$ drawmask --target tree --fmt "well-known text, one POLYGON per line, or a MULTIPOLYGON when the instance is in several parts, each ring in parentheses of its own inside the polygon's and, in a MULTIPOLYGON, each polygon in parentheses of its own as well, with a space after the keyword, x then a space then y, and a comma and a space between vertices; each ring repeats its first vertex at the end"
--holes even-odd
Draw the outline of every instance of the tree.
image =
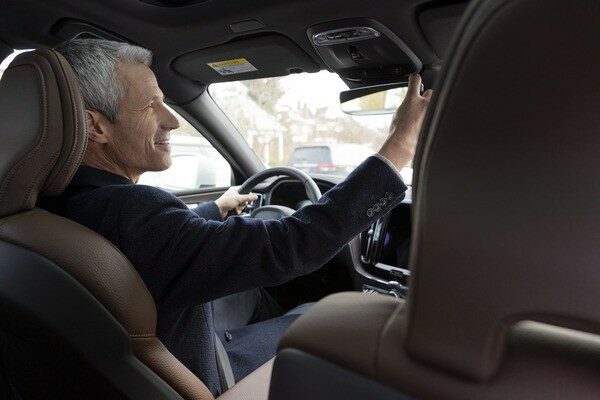
POLYGON ((259 79, 243 81, 241 82, 248 90, 248 96, 266 111, 272 115, 276 115, 276 107, 277 103, 283 95, 284 91, 280 83, 280 79, 266 78, 259 79))

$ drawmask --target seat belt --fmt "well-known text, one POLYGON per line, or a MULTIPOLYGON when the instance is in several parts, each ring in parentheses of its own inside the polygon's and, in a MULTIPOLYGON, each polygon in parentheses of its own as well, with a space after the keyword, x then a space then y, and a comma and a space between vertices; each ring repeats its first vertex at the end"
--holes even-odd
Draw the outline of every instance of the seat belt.
POLYGON ((228 390, 235 385, 235 381, 233 373, 228 356, 224 347, 218 335, 215 332, 215 345, 217 365, 222 388, 224 389, 224 391, 228 390))

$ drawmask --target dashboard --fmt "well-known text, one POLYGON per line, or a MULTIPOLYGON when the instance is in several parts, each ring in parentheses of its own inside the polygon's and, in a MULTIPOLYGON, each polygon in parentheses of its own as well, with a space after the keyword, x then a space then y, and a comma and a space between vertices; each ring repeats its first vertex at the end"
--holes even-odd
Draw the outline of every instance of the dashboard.
MULTIPOLYGON (((303 185, 297 182, 291 181, 283 181, 276 184, 272 190, 270 200, 270 204, 274 204, 286 206, 296 210, 312 203, 308 199, 303 185)), ((321 182, 316 184, 323 194, 335 185, 334 184, 321 182)))
POLYGON ((409 263, 409 257, 411 233, 411 209, 409 203, 403 203, 394 208, 391 212, 374 222, 371 227, 360 235, 360 262, 355 267, 365 280, 363 289, 393 295, 403 299, 407 293, 410 274, 409 263))
MULTIPOLYGON (((313 274, 327 274, 325 280, 333 279, 327 271, 343 265, 352 287, 341 288, 341 290, 361 290, 365 292, 375 292, 387 294, 402 298, 406 295, 410 275, 409 264, 409 256, 411 229, 411 205, 410 192, 404 201, 389 213, 376 221, 366 230, 354 239, 331 261, 322 268, 313 274)), ((287 178, 277 178, 257 186, 252 192, 259 194, 260 198, 255 204, 250 205, 250 209, 265 205, 282 205, 296 210, 306 205, 311 204, 301 183, 287 178)), ((344 179, 335 177, 325 176, 318 177, 312 176, 323 194, 344 179)))

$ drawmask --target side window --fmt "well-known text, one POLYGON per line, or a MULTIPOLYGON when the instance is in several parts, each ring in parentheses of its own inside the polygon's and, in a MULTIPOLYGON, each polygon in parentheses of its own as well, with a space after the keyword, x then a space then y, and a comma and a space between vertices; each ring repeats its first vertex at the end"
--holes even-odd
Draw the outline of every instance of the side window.
POLYGON ((3 60, 0 57, 0 78, 1 78, 4 72, 12 60, 19 54, 25 52, 31 51, 34 49, 25 49, 23 50, 15 50, 10 54, 3 60))
POLYGON ((173 192, 184 190, 217 187, 227 187, 231 186, 232 171, 230 165, 220 153, 188 122, 174 110, 168 107, 171 112, 176 116, 180 124, 179 129, 171 132, 171 148, 172 164, 170 168, 164 171, 147 172, 142 175, 138 183, 158 187, 173 192))
MULTIPOLYGON (((188 122, 174 110, 167 106, 172 113, 176 116, 180 124, 180 128, 171 132, 171 147, 172 165, 168 170, 157 172, 148 172, 142 175, 138 183, 154 186, 173 192, 192 189, 216 187, 227 187, 231 186, 232 171, 230 165, 218 151, 188 122)), ((16 50, 0 63, 0 78, 8 65, 16 55, 28 50, 16 50)))

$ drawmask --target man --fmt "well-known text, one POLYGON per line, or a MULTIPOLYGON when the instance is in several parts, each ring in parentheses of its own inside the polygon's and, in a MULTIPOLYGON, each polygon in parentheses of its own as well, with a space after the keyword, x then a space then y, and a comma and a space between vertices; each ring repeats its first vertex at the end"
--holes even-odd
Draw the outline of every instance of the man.
MULTIPOLYGON (((407 98, 397 112, 390 128, 390 135, 377 155, 370 157, 352 172, 346 180, 325 194, 317 204, 305 207, 289 217, 274 222, 234 217, 222 222, 222 217, 234 207, 239 211, 253 196, 231 193, 192 212, 176 197, 157 188, 135 184, 143 172, 165 170, 171 163, 169 139, 170 131, 178 127, 177 119, 165 107, 163 95, 150 68, 151 53, 143 48, 108 41, 74 40, 56 48, 71 64, 78 78, 86 107, 87 130, 89 142, 80 168, 62 196, 42 201, 43 207, 91 228, 115 244, 128 258, 144 280, 157 305, 158 317, 157 333, 168 349, 205 383, 215 395, 221 391, 215 358, 213 318, 210 301, 227 295, 262 286, 278 284, 313 271, 321 266, 337 253, 341 247, 401 201, 406 190, 398 171, 412 159, 431 91, 419 94, 420 78, 417 74, 411 77, 407 98)), ((254 342, 266 341, 272 353, 280 334, 288 325, 269 321, 264 322, 254 342)), ((253 358, 263 361, 274 354, 252 354, 253 358)))

